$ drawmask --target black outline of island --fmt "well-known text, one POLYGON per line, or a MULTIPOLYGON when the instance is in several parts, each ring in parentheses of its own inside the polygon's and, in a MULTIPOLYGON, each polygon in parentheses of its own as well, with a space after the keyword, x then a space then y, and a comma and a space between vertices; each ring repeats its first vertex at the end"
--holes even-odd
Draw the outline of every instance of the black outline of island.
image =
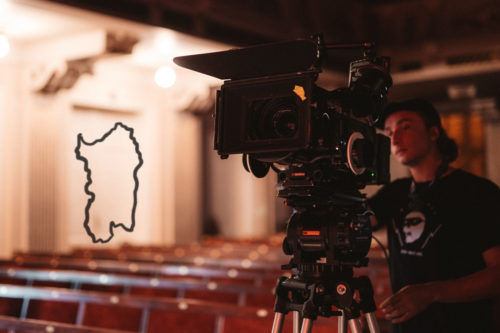
POLYGON ((84 162, 84 169, 87 175, 87 181, 84 188, 86 193, 89 197, 85 210, 85 220, 83 224, 87 233, 92 239, 93 243, 108 243, 114 236, 113 228, 121 227, 128 232, 133 232, 135 225, 135 213, 137 205, 137 194, 139 183, 137 176, 137 173, 139 169, 143 164, 142 154, 139 149, 139 145, 133 134, 135 129, 126 126, 122 122, 117 122, 114 127, 104 134, 102 138, 96 140, 90 143, 85 141, 81 133, 78 134, 77 139, 77 145, 75 149, 76 159, 84 162), (96 236, 92 232, 90 227, 88 226, 89 222, 89 214, 90 208, 95 199, 95 193, 89 190, 90 185, 92 184, 91 171, 88 165, 88 160, 80 154, 81 143, 91 147, 97 143, 102 142, 118 128, 119 125, 124 129, 129 132, 129 137, 135 146, 135 150, 139 158, 139 164, 134 169, 133 176, 135 184, 134 191, 134 199, 131 217, 132 222, 130 228, 128 228, 122 223, 117 224, 113 221, 109 221, 109 232, 111 236, 108 239, 104 240, 100 238, 96 240, 96 236))

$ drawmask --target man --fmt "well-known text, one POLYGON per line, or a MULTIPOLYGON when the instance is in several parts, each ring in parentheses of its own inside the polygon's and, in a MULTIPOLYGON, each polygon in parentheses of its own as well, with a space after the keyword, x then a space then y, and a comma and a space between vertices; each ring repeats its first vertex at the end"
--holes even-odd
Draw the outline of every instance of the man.
POLYGON ((383 187, 368 201, 375 214, 377 226, 387 226, 391 261, 391 277, 394 294, 379 305, 382 310, 401 332, 429 333, 434 332, 495 332, 493 303, 500 293, 500 188, 489 181, 448 165, 457 158, 457 145, 446 134, 442 127, 439 115, 431 104, 424 100, 416 99, 388 105, 383 116, 385 130, 391 141, 391 151, 399 162, 409 167, 411 177, 397 180, 383 187))

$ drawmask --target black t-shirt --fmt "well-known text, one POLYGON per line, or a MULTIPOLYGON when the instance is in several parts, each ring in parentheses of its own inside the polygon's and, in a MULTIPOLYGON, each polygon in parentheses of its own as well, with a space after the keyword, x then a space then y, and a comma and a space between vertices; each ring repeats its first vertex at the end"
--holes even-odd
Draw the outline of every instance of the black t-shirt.
MULTIPOLYGON (((432 281, 456 279, 478 271, 486 267, 482 255, 484 251, 500 244, 500 216, 497 209, 500 204, 500 189, 494 183, 461 170, 456 170, 434 182, 422 183, 415 183, 409 178, 397 180, 379 190, 369 201, 379 223, 387 226, 393 281, 393 290, 396 291, 407 285, 432 281)), ((434 303, 428 309, 401 325, 400 332, 430 333, 435 332, 493 332, 493 301, 488 299, 476 302, 458 303, 434 303)))

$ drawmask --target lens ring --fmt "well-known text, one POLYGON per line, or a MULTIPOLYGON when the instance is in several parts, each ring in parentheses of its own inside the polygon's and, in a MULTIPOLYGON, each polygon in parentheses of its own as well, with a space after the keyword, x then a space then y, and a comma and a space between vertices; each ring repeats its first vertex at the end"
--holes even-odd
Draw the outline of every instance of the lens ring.
POLYGON ((366 167, 360 167, 356 165, 355 160, 353 155, 354 149, 354 145, 357 140, 361 140, 365 138, 363 134, 359 132, 353 132, 350 136, 347 145, 347 149, 346 153, 347 157, 347 164, 351 171, 356 175, 360 175, 364 173, 366 169, 366 167))

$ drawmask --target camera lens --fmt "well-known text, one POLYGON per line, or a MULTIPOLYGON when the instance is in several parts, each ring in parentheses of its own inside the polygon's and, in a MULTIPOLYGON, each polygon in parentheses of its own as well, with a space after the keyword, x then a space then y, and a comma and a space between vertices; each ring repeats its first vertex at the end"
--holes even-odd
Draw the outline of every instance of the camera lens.
POLYGON ((297 128, 297 115, 295 111, 287 108, 282 110, 277 110, 273 117, 274 131, 278 137, 286 137, 286 138, 294 136, 297 128))
POLYGON ((254 102, 252 106, 253 111, 251 115, 253 126, 253 130, 250 134, 251 139, 260 140, 287 138, 292 138, 295 136, 298 129, 298 113, 295 98, 286 96, 288 97, 275 98, 262 101, 254 102))
POLYGON ((370 167, 373 163, 375 158, 374 153, 374 145, 372 141, 366 138, 362 133, 358 132, 353 132, 350 136, 348 141, 346 154, 347 160, 347 164, 351 170, 355 175, 360 175, 364 173, 367 167, 370 167))

